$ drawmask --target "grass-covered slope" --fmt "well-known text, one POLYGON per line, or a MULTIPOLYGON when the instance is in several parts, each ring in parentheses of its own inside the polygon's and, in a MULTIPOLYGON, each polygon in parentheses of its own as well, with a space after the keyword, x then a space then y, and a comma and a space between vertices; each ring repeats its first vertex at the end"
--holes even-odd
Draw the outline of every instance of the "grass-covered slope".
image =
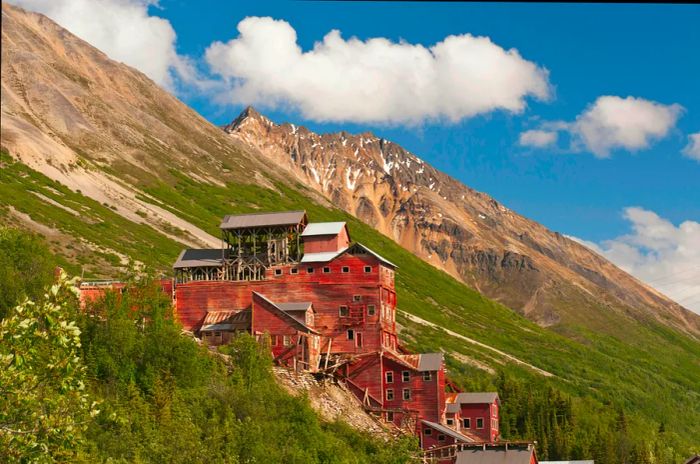
MULTIPOLYGON (((566 328, 566 337, 553 330, 541 328, 505 307, 487 299, 399 247, 395 243, 345 213, 318 205, 304 186, 271 180, 272 189, 249 184, 231 184, 221 187, 195 181, 175 171, 173 184, 153 183, 140 185, 145 197, 212 234, 217 234, 217 225, 224 214, 292 209, 306 209, 312 221, 347 220, 353 239, 364 243, 397 264, 398 306, 402 310, 486 345, 481 347, 437 329, 400 319, 403 340, 413 349, 423 351, 445 350, 451 375, 462 387, 498 388, 504 400, 504 437, 509 438, 528 438, 540 441, 540 456, 554 458, 587 458, 595 453, 601 463, 622 462, 635 456, 655 456, 658 462, 677 462, 697 444, 700 430, 700 346, 699 342, 653 322, 640 322, 614 315, 618 336, 603 335, 575 326, 566 328), (545 377, 526 365, 515 362, 489 348, 497 349, 554 375, 545 377)), ((75 269, 98 260, 104 265, 88 267, 93 275, 117 274, 117 261, 104 253, 133 257, 165 273, 179 251, 179 244, 145 225, 139 225, 121 218, 108 208, 60 186, 4 155, 0 179, 0 215, 16 224, 27 228, 27 222, 18 220, 18 212, 75 240, 93 244, 67 253, 75 269), (46 201, 43 196, 81 213, 76 216, 46 201), (112 251, 94 249, 97 244, 112 251)), ((64 244, 54 244, 54 249, 64 253, 64 244)))

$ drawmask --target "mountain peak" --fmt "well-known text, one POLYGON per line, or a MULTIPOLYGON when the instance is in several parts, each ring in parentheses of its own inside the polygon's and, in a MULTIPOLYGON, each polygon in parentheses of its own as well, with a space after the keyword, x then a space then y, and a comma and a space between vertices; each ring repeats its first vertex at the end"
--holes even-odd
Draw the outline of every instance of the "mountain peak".
POLYGON ((249 105, 229 124, 224 126, 224 130, 228 132, 233 131, 245 125, 248 125, 251 121, 260 124, 267 126, 271 126, 275 124, 269 119, 256 110, 253 106, 249 105))

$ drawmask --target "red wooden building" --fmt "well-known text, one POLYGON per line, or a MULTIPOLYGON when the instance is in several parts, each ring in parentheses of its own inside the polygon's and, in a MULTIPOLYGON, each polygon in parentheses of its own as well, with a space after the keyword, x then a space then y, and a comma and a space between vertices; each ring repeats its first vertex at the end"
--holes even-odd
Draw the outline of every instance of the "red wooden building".
MULTIPOLYGON (((498 438, 498 396, 494 393, 447 393, 443 355, 439 353, 407 354, 398 344, 396 325, 395 265, 361 243, 352 242, 345 222, 309 223, 305 211, 225 216, 221 224, 223 246, 218 249, 184 249, 174 264, 175 277, 166 291, 172 292, 176 316, 183 325, 211 345, 228 343, 237 332, 245 331, 268 340, 276 363, 290 368, 332 373, 351 389, 369 412, 379 415, 388 423, 416 431, 425 450, 475 443, 494 443, 498 438)), ((450 458, 453 463, 457 455, 453 452, 450 458)))

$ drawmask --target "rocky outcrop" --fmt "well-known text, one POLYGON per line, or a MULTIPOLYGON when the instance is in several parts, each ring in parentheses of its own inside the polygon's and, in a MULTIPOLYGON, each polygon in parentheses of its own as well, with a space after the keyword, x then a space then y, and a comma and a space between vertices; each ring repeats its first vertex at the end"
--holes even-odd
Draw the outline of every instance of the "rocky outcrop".
POLYGON ((607 311, 612 308, 623 314, 637 318, 656 318, 695 335, 700 334, 700 324, 697 316, 629 275, 589 249, 514 212, 487 195, 467 187, 396 144, 368 133, 354 135, 346 132, 319 134, 293 124, 276 124, 252 108, 248 108, 224 129, 233 138, 256 148, 267 161, 288 169, 291 174, 338 206, 385 234, 426 261, 458 278, 490 297, 498 300, 544 325, 579 319, 583 313, 607 311))

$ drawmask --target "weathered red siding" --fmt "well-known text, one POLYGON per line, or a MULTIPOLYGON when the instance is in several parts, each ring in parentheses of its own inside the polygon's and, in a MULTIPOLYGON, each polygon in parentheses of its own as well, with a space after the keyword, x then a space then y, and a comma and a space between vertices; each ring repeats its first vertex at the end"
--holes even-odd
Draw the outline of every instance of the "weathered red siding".
MULTIPOLYGON (((176 312, 185 329, 192 330, 197 328, 209 310, 238 310, 250 307, 254 290, 277 302, 313 301, 315 310, 315 327, 326 337, 332 338, 331 353, 360 353, 379 350, 383 347, 396 348, 395 315, 395 294, 393 288, 389 288, 380 282, 380 265, 378 260, 370 255, 356 256, 345 254, 329 263, 320 263, 279 266, 267 270, 267 280, 246 282, 234 281, 195 281, 176 285, 176 312), (347 306, 347 316, 340 316, 340 306, 347 306), (374 306, 374 315, 370 314, 370 306, 374 306), (348 334, 349 329, 353 331, 351 340, 348 334), (323 272, 326 267, 330 272, 323 272)), ((325 339, 321 348, 324 353, 327 348, 325 339)))

